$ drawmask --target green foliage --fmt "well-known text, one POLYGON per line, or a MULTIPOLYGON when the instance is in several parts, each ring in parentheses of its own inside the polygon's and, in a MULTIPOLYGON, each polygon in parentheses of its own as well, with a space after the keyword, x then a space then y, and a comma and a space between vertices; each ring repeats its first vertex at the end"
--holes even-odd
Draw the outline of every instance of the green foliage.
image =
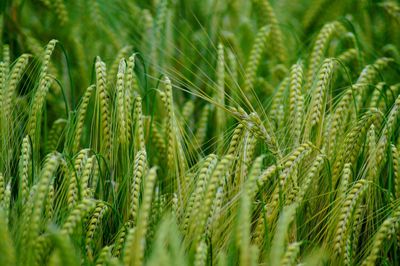
POLYGON ((336 1, 196 0, 4 0, 0 5, 0 265, 249 265, 397 265, 400 260, 400 70, 400 6, 396 1, 340 0, 336 1))

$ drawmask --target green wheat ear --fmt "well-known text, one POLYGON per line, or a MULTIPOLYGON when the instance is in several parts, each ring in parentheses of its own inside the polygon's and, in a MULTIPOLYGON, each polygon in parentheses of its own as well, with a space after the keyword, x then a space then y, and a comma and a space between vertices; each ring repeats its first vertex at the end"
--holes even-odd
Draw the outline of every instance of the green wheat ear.
POLYGON ((249 59, 248 59, 245 72, 244 82, 244 86, 243 90, 248 93, 252 90, 253 85, 256 74, 257 69, 260 63, 261 57, 264 51, 266 43, 270 35, 271 30, 268 25, 260 28, 254 41, 253 47, 250 53, 249 59))

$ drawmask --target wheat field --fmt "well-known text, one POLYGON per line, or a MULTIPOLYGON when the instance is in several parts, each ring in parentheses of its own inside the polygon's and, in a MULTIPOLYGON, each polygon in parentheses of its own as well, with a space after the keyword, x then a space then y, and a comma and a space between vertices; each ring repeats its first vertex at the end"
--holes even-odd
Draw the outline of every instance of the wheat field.
POLYGON ((285 265, 400 265, 400 2, 391 0, 203 0, 1 0, 0 8, 0 265, 193 265, 197 266, 220 265, 285 265))

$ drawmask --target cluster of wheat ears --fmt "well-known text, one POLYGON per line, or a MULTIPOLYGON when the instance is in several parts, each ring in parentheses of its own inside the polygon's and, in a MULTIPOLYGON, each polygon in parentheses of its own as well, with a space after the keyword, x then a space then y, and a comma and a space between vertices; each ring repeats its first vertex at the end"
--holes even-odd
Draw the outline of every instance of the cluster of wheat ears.
POLYGON ((58 0, 5 1, 1 15, 0 118, 0 265, 357 265, 400 265, 400 5, 393 1, 307 1, 229 0, 191 1, 165 0, 152 1, 58 0))

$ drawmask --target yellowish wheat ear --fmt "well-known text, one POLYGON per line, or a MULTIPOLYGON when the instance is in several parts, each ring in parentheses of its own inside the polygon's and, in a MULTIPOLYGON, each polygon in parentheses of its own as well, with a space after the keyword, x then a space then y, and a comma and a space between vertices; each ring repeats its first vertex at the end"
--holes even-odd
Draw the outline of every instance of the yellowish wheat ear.
POLYGON ((348 232, 350 224, 355 212, 356 208, 361 201, 367 189, 368 185, 367 181, 361 179, 355 183, 351 189, 347 194, 340 211, 339 220, 336 228, 334 248, 338 255, 344 255, 346 242, 349 235, 348 232))
MULTIPOLYGON (((31 145, 30 141, 29 136, 25 136, 22 143, 20 159, 19 160, 19 186, 20 188, 19 193, 21 201, 24 202, 28 199, 30 174, 29 170, 31 166, 31 158, 32 154, 31 145)), ((0 188, 1 190, 1 185, 0 188)))
MULTIPOLYGON (((3 83, 5 84, 2 86, 0 101, 2 105, 4 114, 8 117, 12 116, 11 115, 11 107, 15 101, 17 90, 16 92, 17 86, 21 79, 23 74, 26 69, 29 62, 30 54, 22 54, 17 60, 9 75, 8 83, 6 88, 5 80, 7 72, 5 67, 0 67, 0 84, 3 83)), ((5 64, 4 62, 4 66, 6 66, 5 64)))
POLYGON ((107 205, 106 205, 102 202, 98 202, 92 214, 91 215, 87 228, 86 236, 85 241, 85 245, 86 249, 89 254, 92 252, 92 245, 94 240, 93 239, 95 235, 96 231, 101 224, 103 216, 107 213, 108 209, 109 209, 107 205))
POLYGON ((318 147, 322 145, 321 141, 322 135, 322 125, 325 118, 325 113, 326 103, 328 102, 329 94, 329 85, 334 67, 333 60, 329 58, 330 59, 325 59, 317 76, 317 82, 316 82, 307 116, 307 123, 306 121, 308 131, 305 134, 308 138, 312 139, 310 130, 314 127, 318 128, 317 129, 316 133, 317 135, 315 141, 318 147))
POLYGON ((217 80, 217 85, 215 99, 216 97, 216 102, 219 107, 220 108, 216 108, 216 123, 217 127, 216 129, 217 141, 218 151, 222 151, 224 136, 224 126, 226 123, 225 110, 222 108, 225 108, 225 65, 224 46, 220 43, 218 46, 218 57, 216 70, 217 80))
POLYGON ((241 108, 235 109, 237 108, 231 108, 231 112, 235 115, 244 126, 256 136, 264 141, 272 153, 276 154, 280 157, 278 145, 274 136, 270 135, 257 113, 253 112, 253 113, 248 114, 241 108))
POLYGON ((135 99, 134 111, 135 121, 135 126, 134 139, 135 149, 139 151, 139 150, 143 150, 142 151, 146 149, 145 140, 143 119, 142 108, 142 100, 140 96, 137 96, 135 99))
POLYGON ((95 201, 92 199, 84 199, 80 202, 82 203, 77 204, 75 208, 74 207, 64 223, 61 228, 61 233, 67 236, 68 235, 72 234, 77 225, 86 217, 88 213, 94 209, 95 209, 96 205, 95 201))
POLYGON ((116 90, 117 106, 116 108, 118 124, 118 134, 119 142, 123 145, 127 144, 128 138, 128 131, 127 118, 126 101, 125 97, 127 92, 125 92, 126 88, 124 83, 126 67, 125 59, 123 57, 119 63, 118 74, 117 72, 116 90))
POLYGON ((294 141, 295 146, 299 144, 300 140, 301 132, 302 128, 304 101, 303 97, 302 92, 303 72, 301 62, 292 66, 290 76, 290 81, 289 104, 289 117, 290 117, 288 122, 292 125, 292 134, 294 141))
POLYGON ((397 148, 392 143, 391 147, 392 155, 393 171, 394 175, 394 187, 396 199, 399 199, 400 197, 400 156, 397 148))
POLYGON ((46 96, 52 83, 51 77, 46 76, 41 81, 32 101, 31 105, 31 109, 28 121, 27 130, 28 133, 31 138, 33 145, 34 150, 37 151, 38 149, 40 135, 41 129, 42 118, 42 114, 46 96))
POLYGON ((324 58, 324 53, 335 34, 339 36, 347 31, 342 24, 336 21, 324 25, 320 31, 317 37, 313 47, 309 62, 307 75, 306 82, 306 88, 310 88, 313 82, 317 75, 317 72, 321 63, 323 62, 324 58))
POLYGON ((195 238, 197 243, 202 237, 205 232, 206 228, 206 224, 210 214, 212 208, 212 204, 216 195, 217 190, 219 186, 220 186, 232 163, 232 159, 233 159, 231 155, 227 155, 220 160, 211 176, 209 181, 204 195, 203 206, 199 213, 196 225, 195 234, 195 238))
POLYGON ((133 172, 133 178, 131 186, 131 207, 130 205, 132 219, 134 224, 136 225, 139 206, 139 199, 140 187, 143 182, 142 182, 146 171, 147 163, 146 152, 145 150, 141 150, 136 154, 135 158, 135 162, 133 172))
POLYGON ((395 130, 398 125, 398 121, 400 116, 400 95, 399 95, 396 100, 391 109, 389 114, 388 114, 386 123, 382 131, 382 133, 377 145, 376 152, 376 159, 378 163, 377 167, 378 171, 385 162, 386 162, 387 158, 385 155, 390 143, 389 141, 394 133, 395 130))
POLYGON ((105 155, 107 159, 111 159, 111 131, 109 100, 109 97, 107 93, 106 68, 105 62, 100 61, 102 60, 97 56, 95 65, 96 75, 96 100, 99 106, 99 110, 101 121, 101 126, 102 130, 100 138, 101 142, 100 146, 105 155))
POLYGON ((213 154, 209 154, 205 159, 200 169, 197 177, 197 181, 195 187, 188 204, 186 210, 184 219, 183 228, 185 231, 189 230, 189 225, 195 223, 195 219, 197 218, 200 211, 200 206, 204 199, 206 188, 211 176, 213 171, 217 164, 218 160, 217 156, 213 154))

